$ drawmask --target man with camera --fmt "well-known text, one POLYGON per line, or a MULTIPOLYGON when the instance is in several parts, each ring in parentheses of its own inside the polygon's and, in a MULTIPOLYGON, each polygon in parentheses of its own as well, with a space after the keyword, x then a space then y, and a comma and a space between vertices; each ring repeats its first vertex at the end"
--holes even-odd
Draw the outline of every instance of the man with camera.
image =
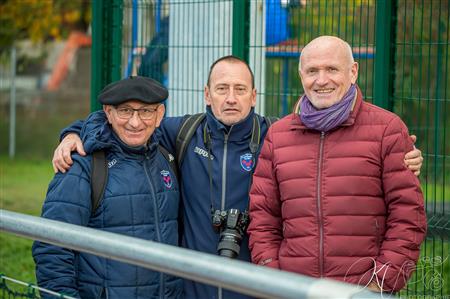
MULTIPOLYGON (((222 255, 250 262, 248 239, 245 233, 247 225, 248 194, 254 169, 262 142, 269 126, 269 121, 253 111, 256 101, 256 92, 253 73, 247 63, 234 56, 225 56, 215 61, 211 66, 204 92, 206 107, 206 113, 201 117, 194 119, 194 123, 188 121, 189 117, 165 117, 156 133, 162 145, 177 156, 181 179, 183 214, 181 219, 183 235, 182 246, 191 249, 212 254, 219 252, 222 255), (192 136, 181 150, 184 154, 180 154, 177 140, 185 129, 193 128, 192 136)), ((55 151, 54 162, 55 171, 65 171, 71 164, 70 152, 75 149, 82 154, 82 144, 77 135, 68 132, 79 132, 80 122, 62 133, 67 135, 55 151)), ((185 281, 185 298, 248 298, 247 296, 196 282, 185 281)), ((94 128, 105 118, 102 112, 95 112, 88 117, 85 125, 94 128)), ((419 150, 411 153, 412 171, 419 171, 422 159, 419 150)))

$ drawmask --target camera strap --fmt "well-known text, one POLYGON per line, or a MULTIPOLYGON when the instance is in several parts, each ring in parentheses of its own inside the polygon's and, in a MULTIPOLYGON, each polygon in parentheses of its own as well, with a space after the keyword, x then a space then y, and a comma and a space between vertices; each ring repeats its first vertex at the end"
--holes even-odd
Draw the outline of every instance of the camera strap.
POLYGON ((254 159, 254 164, 250 172, 249 184, 248 185, 247 192, 248 196, 247 205, 246 211, 249 211, 249 197, 251 186, 252 184, 254 171, 256 167, 256 154, 260 145, 261 137, 261 132, 260 123, 256 116, 256 114, 253 119, 252 133, 251 138, 249 145, 249 148, 252 155, 252 159, 254 159))
MULTIPOLYGON (((250 172, 250 177, 249 181, 247 194, 249 194, 252 182, 253 174, 256 167, 256 155, 261 144, 261 128, 259 119, 256 113, 253 118, 252 132, 249 144, 249 148, 251 153, 254 160, 254 165, 250 172)), ((210 133, 209 133, 207 124, 204 125, 203 132, 203 138, 204 144, 207 149, 208 153, 208 170, 210 190, 211 209, 214 213, 215 209, 213 200, 212 187, 212 165, 211 152, 212 144, 210 133)), ((272 123, 279 119, 275 118, 263 117, 268 127, 270 127, 272 123)), ((249 207, 249 200, 248 202, 246 211, 249 207)))
POLYGON ((210 135, 208 131, 207 125, 206 123, 203 129, 203 138, 204 144, 207 149, 208 153, 208 165, 209 187, 210 195, 211 207, 211 211, 213 214, 214 210, 213 194, 212 181, 212 168, 211 143, 211 139, 210 135))

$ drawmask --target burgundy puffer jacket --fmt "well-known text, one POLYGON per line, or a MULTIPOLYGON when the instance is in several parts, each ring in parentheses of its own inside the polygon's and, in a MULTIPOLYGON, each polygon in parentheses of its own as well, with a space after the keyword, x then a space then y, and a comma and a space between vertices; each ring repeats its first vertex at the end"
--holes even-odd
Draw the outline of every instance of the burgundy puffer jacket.
POLYGON ((418 179, 403 163, 404 155, 413 148, 406 126, 397 115, 363 101, 359 90, 354 108, 348 120, 338 128, 327 133, 311 130, 302 125, 298 113, 294 113, 273 124, 266 137, 254 176, 250 197, 250 246, 253 262, 259 264, 316 277, 327 277, 364 286, 373 279, 387 291, 396 291, 403 288, 415 267, 419 254, 419 249, 426 232, 426 223, 423 198, 418 179))

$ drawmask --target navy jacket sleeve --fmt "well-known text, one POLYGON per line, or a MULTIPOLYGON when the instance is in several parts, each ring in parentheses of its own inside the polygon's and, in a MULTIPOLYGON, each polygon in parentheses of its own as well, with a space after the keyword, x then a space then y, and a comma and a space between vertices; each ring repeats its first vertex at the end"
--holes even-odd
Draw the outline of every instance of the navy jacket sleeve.
POLYGON ((60 133, 60 142, 67 134, 71 133, 74 133, 79 134, 84 122, 84 120, 77 120, 71 124, 67 127, 63 129, 60 133))
POLYGON ((71 133, 75 133, 79 135, 82 130, 83 126, 87 123, 88 123, 93 126, 100 124, 103 124, 106 119, 106 117, 105 113, 101 110, 93 112, 84 120, 78 120, 74 122, 67 127, 62 130, 60 134, 60 140, 62 140, 67 134, 71 133))
MULTIPOLYGON (((42 217, 77 225, 87 226, 88 224, 91 212, 91 202, 90 198, 91 194, 88 172, 85 165, 89 165, 86 158, 82 162, 79 155, 74 155, 74 164, 66 174, 58 173, 50 183, 42 211, 42 217)), ((63 248, 57 246, 36 241, 33 245, 32 252, 34 260, 36 264, 36 275, 39 286, 59 293, 63 293, 72 296, 79 297, 77 286, 75 253, 72 250, 63 248)), ((40 294, 45 298, 45 293, 40 294)))
POLYGON ((155 137, 161 145, 173 154, 175 154, 176 148, 176 138, 182 122, 183 117, 165 117, 162 121, 159 128, 155 132, 155 137))

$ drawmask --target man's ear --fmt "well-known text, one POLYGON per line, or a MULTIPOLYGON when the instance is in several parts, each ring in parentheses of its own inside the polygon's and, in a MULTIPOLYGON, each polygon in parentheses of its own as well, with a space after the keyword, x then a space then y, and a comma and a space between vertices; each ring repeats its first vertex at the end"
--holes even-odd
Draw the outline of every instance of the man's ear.
POLYGON ((159 127, 162 120, 164 116, 165 112, 165 106, 164 104, 160 104, 157 109, 157 115, 156 122, 155 126, 158 127, 159 127))
POLYGON ((351 80, 352 84, 355 84, 357 80, 358 74, 358 70, 359 66, 357 62, 354 62, 351 68, 351 72, 352 76, 351 80))
POLYGON ((210 90, 208 86, 206 84, 204 88, 204 93, 205 103, 207 106, 211 106, 210 90))
POLYGON ((105 113, 107 117, 108 121, 108 123, 110 123, 111 125, 112 111, 113 107, 110 105, 103 105, 103 110, 105 113))
POLYGON ((257 102, 257 92, 256 88, 253 88, 252 93, 251 107, 255 107, 257 102))

